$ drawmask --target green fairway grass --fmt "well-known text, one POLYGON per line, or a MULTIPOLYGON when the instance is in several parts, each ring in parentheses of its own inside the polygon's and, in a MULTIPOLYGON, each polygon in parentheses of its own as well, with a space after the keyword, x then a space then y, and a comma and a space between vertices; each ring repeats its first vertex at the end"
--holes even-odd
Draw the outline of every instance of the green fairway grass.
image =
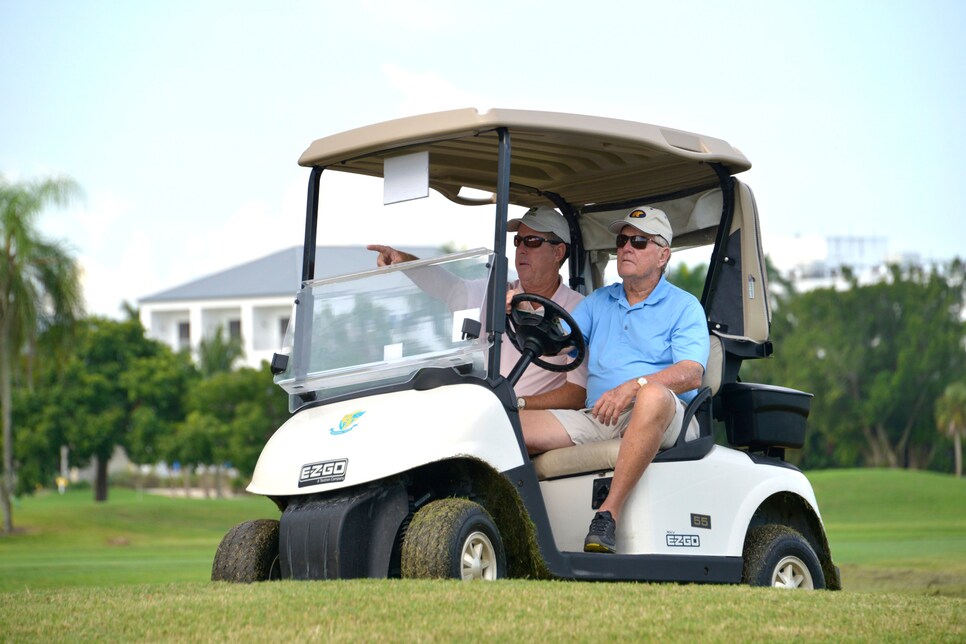
POLYGON ((112 488, 108 503, 93 503, 90 492, 46 493, 20 499, 15 508, 16 535, 0 537, 0 641, 97 641, 322 640, 450 641, 488 638, 584 641, 669 638, 708 641, 814 639, 837 641, 965 641, 966 629, 966 481, 939 474, 886 470, 846 470, 809 473, 826 524, 835 562, 842 568, 843 593, 789 592, 733 586, 556 582, 513 580, 492 584, 398 580, 366 580, 233 585, 209 582, 211 561, 219 540, 232 525, 251 518, 275 518, 279 514, 270 501, 259 497, 214 500, 150 495, 112 488))
MULTIPOLYGON (((208 580, 213 553, 225 532, 236 523, 253 518, 277 518, 278 512, 268 499, 246 495, 231 499, 188 499, 183 497, 140 493, 127 489, 112 489, 107 503, 94 503, 90 491, 70 491, 64 495, 48 492, 20 499, 15 510, 16 535, 0 537, 0 591, 208 580)), ((940 474, 894 470, 857 469, 824 471, 809 473, 825 521, 835 563, 841 567, 845 590, 905 592, 966 596, 966 480, 940 474)))
POLYGON ((966 596, 966 480, 938 473, 880 469, 854 469, 850 470, 832 470, 809 473, 826 527, 835 562, 842 569, 843 589, 865 591, 906 591, 966 596))
POLYGON ((208 580, 214 553, 221 538, 230 527, 249 518, 278 518, 278 512, 273 503, 262 497, 247 496, 230 499, 191 499, 135 492, 127 489, 111 489, 108 502, 95 504, 90 491, 70 491, 64 495, 47 492, 21 499, 14 515, 15 535, 0 537, 0 591, 30 589, 208 580))
POLYGON ((606 584, 512 580, 494 583, 449 581, 354 580, 322 582, 277 582, 247 585, 195 582, 178 584, 47 590, 30 593, 0 593, 0 639, 10 641, 76 642, 81 641, 391 642, 450 641, 534 642, 679 641, 711 642, 758 641, 899 641, 962 642, 966 636, 966 598, 839 592, 802 592, 732 586, 613 583, 606 584))

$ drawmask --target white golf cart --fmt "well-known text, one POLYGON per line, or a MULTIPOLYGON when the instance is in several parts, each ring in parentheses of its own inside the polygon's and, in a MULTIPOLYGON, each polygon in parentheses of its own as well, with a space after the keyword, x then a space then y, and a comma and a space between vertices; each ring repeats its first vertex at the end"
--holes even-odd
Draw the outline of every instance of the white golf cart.
POLYGON ((228 531, 215 556, 211 579, 244 582, 277 579, 327 579, 364 577, 543 578, 731 583, 806 588, 841 588, 814 494, 804 474, 784 461, 784 449, 802 447, 811 394, 738 380, 742 361, 770 356, 769 309, 756 206, 750 189, 732 176, 751 167, 744 155, 722 140, 645 124, 604 118, 528 111, 464 109, 399 119, 318 139, 298 160, 310 170, 301 281, 285 349, 272 361, 277 383, 290 394, 292 416, 264 446, 248 490, 274 500, 281 519, 248 521, 228 531), (699 419, 700 435, 659 453, 626 503, 617 532, 618 554, 583 553, 582 546, 590 520, 609 490, 620 440, 554 450, 531 459, 524 448, 513 386, 524 368, 559 367, 540 359, 572 348, 582 358, 581 337, 560 307, 544 302, 544 316, 505 313, 507 220, 512 210, 551 205, 565 215, 571 227, 570 286, 586 294, 603 285, 616 245, 607 225, 642 203, 658 206, 671 218, 675 251, 705 246, 710 266, 702 295, 713 350, 701 391, 686 413, 699 419), (493 222, 493 246, 376 269, 346 275, 316 280, 317 232, 327 225, 319 216, 320 179, 325 171, 355 173, 383 183, 386 213, 340 212, 331 216, 378 226, 379 216, 400 217, 400 206, 414 228, 422 225, 412 200, 434 193, 454 231, 483 218, 493 222), (524 355, 507 378, 499 373, 501 337, 509 331, 524 355), (715 444, 715 425, 723 426, 728 445, 715 444))

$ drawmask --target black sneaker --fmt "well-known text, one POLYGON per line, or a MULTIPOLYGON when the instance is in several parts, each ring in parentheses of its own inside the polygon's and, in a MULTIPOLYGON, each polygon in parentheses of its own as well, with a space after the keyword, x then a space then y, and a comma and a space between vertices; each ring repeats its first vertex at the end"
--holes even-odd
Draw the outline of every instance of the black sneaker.
POLYGON ((588 534, 585 539, 584 548, 584 552, 611 553, 616 553, 616 539, 615 535, 616 523, 609 511, 595 513, 595 518, 591 521, 588 534))

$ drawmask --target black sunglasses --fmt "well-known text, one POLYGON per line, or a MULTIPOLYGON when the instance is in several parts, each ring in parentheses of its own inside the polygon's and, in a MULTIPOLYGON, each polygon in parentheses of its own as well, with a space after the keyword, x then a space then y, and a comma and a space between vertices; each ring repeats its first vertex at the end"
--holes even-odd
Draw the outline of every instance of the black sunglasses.
POLYGON ((616 238, 616 247, 619 249, 625 246, 629 241, 634 249, 641 250, 645 249, 649 241, 656 244, 658 243, 653 240, 641 235, 627 236, 629 235, 619 234, 616 238))
POLYGON ((557 240, 551 240, 535 235, 521 236, 518 234, 514 236, 513 241, 515 247, 519 247, 522 243, 529 248, 538 248, 545 242, 554 245, 564 243, 564 242, 557 240))

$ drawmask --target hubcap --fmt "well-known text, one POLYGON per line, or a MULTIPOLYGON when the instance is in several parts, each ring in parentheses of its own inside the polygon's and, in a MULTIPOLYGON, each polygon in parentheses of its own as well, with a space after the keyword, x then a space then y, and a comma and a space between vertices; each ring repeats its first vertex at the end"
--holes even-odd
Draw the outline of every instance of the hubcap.
POLYGON ((480 579, 483 580, 496 580, 498 572, 495 553, 492 543, 486 534, 478 531, 470 534, 464 543, 461 556, 461 566, 462 580, 467 581, 480 579))
POLYGON ((793 556, 787 556, 779 562, 774 571, 772 581, 772 585, 777 588, 796 589, 814 589, 814 583, 808 568, 801 559, 793 556))

